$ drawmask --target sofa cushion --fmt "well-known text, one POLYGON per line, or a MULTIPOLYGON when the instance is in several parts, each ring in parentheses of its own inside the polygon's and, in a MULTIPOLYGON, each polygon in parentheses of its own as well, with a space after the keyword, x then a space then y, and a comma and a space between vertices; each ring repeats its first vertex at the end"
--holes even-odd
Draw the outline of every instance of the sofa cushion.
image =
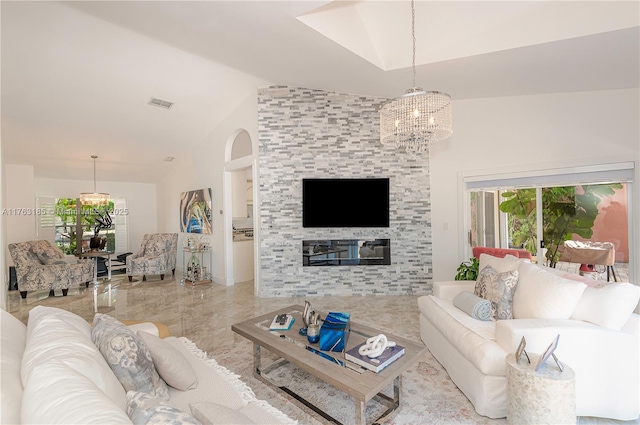
POLYGON ((134 332, 116 319, 106 315, 97 313, 94 317, 94 325, 92 331, 92 339, 100 351, 115 375, 126 391, 135 391, 148 393, 165 400, 169 398, 167 385, 160 377, 154 366, 152 358, 148 348, 142 339, 134 332))
MULTIPOLYGON (((27 332, 26 344, 21 366, 22 383, 26 388, 32 381, 32 375, 39 366, 45 368, 48 363, 57 362, 65 365, 88 379, 116 405, 123 411, 126 405, 126 393, 119 382, 90 338, 90 326, 85 320, 74 314, 61 309, 51 307, 37 306, 30 311, 27 332)), ((35 385, 43 385, 36 381, 35 385)))
POLYGON ((68 365, 61 362, 58 359, 34 366, 31 372, 31 378, 25 387, 21 412, 21 423, 38 424, 84 424, 88 425, 117 424, 132 424, 122 408, 116 405, 92 380, 68 365))
POLYGON ((1 378, 0 383, 0 398, 2 401, 2 407, 0 410, 0 423, 5 424, 15 424, 20 423, 20 413, 22 401, 23 389, 20 370, 21 370, 21 364, 26 342, 26 326, 22 322, 5 310, 1 310, 0 314, 0 374, 1 378))
POLYGON ((204 425, 248 425, 254 423, 245 415, 238 411, 213 402, 201 402, 190 404, 191 412, 194 417, 201 423, 204 425))
POLYGON ((548 272, 533 264, 523 262, 519 267, 519 278, 518 285, 513 298, 513 316, 517 319, 535 318, 548 319, 569 319, 572 314, 586 287, 584 283, 569 280, 548 272))
POLYGON ((143 392, 129 391, 127 394, 128 403, 127 404, 127 414, 134 425, 155 425, 164 424, 169 425, 176 424, 174 425, 189 424, 200 425, 201 423, 188 413, 169 404, 159 398, 143 392))
POLYGON ((139 331, 138 335, 147 345, 157 371, 161 378, 169 385, 174 388, 184 391, 197 387, 198 380, 196 375, 186 358, 180 352, 165 341, 155 336, 143 331, 139 331))
POLYGON ((451 302, 442 300, 430 295, 418 298, 418 304, 420 312, 465 358, 484 374, 491 375, 505 376, 506 370, 505 352, 495 341, 495 321, 477 321, 455 307, 451 302))
POLYGON ((599 287, 587 287, 577 304, 571 316, 572 319, 586 321, 613 330, 620 330, 626 324, 637 305, 640 298, 640 287, 629 283, 612 283, 599 287))

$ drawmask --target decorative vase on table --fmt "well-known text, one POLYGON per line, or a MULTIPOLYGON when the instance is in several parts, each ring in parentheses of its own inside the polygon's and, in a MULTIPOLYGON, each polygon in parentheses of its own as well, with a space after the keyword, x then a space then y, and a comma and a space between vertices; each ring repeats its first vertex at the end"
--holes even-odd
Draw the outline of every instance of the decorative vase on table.
POLYGON ((102 239, 102 238, 95 236, 90 238, 90 248, 91 250, 95 250, 99 249, 102 239))

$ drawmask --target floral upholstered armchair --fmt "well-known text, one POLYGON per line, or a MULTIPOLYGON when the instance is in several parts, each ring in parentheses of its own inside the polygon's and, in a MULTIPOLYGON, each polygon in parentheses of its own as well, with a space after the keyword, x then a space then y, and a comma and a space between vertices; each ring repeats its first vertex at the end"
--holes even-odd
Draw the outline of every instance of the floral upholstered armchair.
POLYGON ((87 287, 93 276, 93 264, 91 259, 78 259, 75 264, 67 263, 64 259, 64 254, 58 247, 46 240, 9 243, 9 250, 15 267, 18 287, 22 298, 26 298, 28 291, 41 290, 49 290, 50 294, 57 289, 61 289, 64 297, 66 296, 70 287, 77 287, 84 283, 87 287))
POLYGON ((178 233, 157 233, 155 234, 145 234, 142 241, 140 249, 137 253, 126 257, 126 268, 129 281, 132 281, 133 276, 139 275, 143 275, 143 281, 146 280, 146 275, 151 274, 159 274, 162 281, 169 270, 175 275, 178 233))

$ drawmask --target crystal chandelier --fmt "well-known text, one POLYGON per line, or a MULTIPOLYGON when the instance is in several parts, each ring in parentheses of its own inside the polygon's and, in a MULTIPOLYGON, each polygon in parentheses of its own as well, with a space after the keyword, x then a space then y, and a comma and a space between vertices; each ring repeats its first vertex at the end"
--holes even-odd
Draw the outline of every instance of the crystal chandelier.
POLYGON ((96 160, 99 156, 93 155, 91 157, 94 162, 93 166, 94 174, 94 189, 93 193, 84 192, 80 194, 80 200, 82 205, 101 206, 108 205, 109 201, 109 193, 98 193, 96 190, 96 160))
POLYGON ((413 88, 407 90, 404 95, 383 104, 380 110, 380 140, 382 144, 395 144, 404 149, 412 155, 417 156, 427 151, 431 143, 443 140, 452 135, 452 121, 451 98, 448 94, 435 91, 426 92, 421 88, 416 86, 416 72, 415 59, 416 55, 415 20, 415 13, 414 0, 411 1, 412 19, 413 59, 412 63, 413 77, 413 88))

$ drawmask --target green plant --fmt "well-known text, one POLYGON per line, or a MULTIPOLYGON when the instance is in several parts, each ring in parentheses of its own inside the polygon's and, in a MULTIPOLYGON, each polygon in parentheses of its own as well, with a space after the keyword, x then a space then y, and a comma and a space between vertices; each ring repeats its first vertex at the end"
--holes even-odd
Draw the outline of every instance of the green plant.
POLYGON ((454 278, 455 281, 464 280, 476 280, 478 275, 479 263, 476 258, 472 257, 467 261, 461 263, 457 269, 457 272, 454 278))
MULTIPOLYGON (((573 233, 588 240, 593 234, 592 228, 598 213, 598 205, 603 197, 614 195, 616 189, 622 189, 622 184, 612 184, 586 185, 577 188, 573 186, 565 187, 542 188, 543 226, 543 239, 546 250, 545 255, 548 265, 554 267, 559 258, 559 247, 563 245, 565 240, 571 240, 573 233)), ((522 245, 535 256, 537 251, 536 246, 537 235, 536 228, 536 191, 533 187, 505 192, 501 195, 506 199, 498 206, 501 211, 509 214, 509 229, 513 244, 517 246, 522 245)))

